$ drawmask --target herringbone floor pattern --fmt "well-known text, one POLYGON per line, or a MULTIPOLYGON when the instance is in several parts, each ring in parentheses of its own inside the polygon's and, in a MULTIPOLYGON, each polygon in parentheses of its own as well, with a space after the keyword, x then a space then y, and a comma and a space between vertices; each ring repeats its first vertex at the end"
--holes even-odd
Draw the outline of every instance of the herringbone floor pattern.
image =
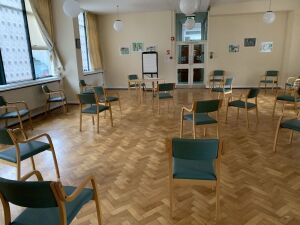
MULTIPOLYGON (((97 179, 104 220, 104 225, 205 225, 216 224, 215 217, 215 194, 211 189, 195 187, 176 189, 176 206, 175 217, 171 219, 169 213, 168 164, 165 146, 165 137, 179 137, 179 127, 180 109, 182 105, 190 106, 193 99, 211 99, 209 92, 203 89, 195 89, 187 90, 177 89, 175 93, 176 105, 174 111, 171 104, 169 112, 166 104, 161 104, 161 115, 157 114, 156 107, 153 111, 151 96, 148 92, 143 104, 139 105, 134 92, 120 91, 123 113, 121 117, 117 104, 113 107, 114 127, 110 127, 109 117, 100 119, 100 134, 97 134, 90 117, 84 117, 82 134, 79 130, 79 119, 78 106, 71 106, 68 114, 64 115, 57 110, 53 112, 46 118, 35 118, 35 130, 30 135, 46 132, 50 134, 53 139, 57 154, 63 183, 77 185, 84 176, 93 174, 97 179)), ((222 218, 218 225, 300 225, 300 141, 299 134, 295 134, 293 144, 288 144, 289 133, 283 130, 280 134, 277 154, 272 152, 272 147, 276 124, 281 111, 278 107, 275 119, 271 117, 274 96, 270 92, 259 96, 259 112, 260 123, 256 126, 254 112, 249 112, 250 128, 246 129, 246 121, 245 114, 241 110, 240 121, 236 121, 236 110, 230 108, 228 121, 225 125, 225 106, 221 112, 221 135, 225 142, 225 153, 222 160, 221 189, 221 212, 222 218)), ((36 158, 37 168, 41 170, 45 179, 56 179, 50 153, 43 153, 36 158)), ((78 225, 97 224, 94 203, 84 207, 73 224, 78 225)), ((15 169, 4 165, 0 165, 0 176, 15 179, 15 169)), ((184 137, 192 137, 191 124, 185 123, 184 137)), ((207 136, 214 136, 217 132, 213 128, 208 130, 207 136)), ((13 207, 13 218, 19 213, 21 209, 13 207)), ((23 174, 28 170, 29 162, 25 162, 23 168, 23 174)), ((295 115, 290 108, 286 111, 291 117, 295 115)), ((246 91, 234 90, 235 95, 246 91)), ((198 128, 198 137, 204 132, 198 128)))

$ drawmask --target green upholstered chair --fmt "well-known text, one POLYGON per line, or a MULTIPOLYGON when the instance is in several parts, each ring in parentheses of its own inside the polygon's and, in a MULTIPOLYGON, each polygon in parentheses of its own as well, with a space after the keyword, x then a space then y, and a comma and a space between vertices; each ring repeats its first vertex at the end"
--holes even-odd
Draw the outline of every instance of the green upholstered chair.
POLYGON ((282 115, 284 112, 286 103, 287 104, 293 104, 294 108, 294 109, 297 113, 297 109, 299 102, 300 104, 300 79, 298 79, 298 81, 294 83, 294 87, 289 90, 283 91, 285 92, 277 92, 277 94, 274 101, 273 112, 272 116, 274 117, 277 103, 281 103, 282 105, 282 115))
POLYGON ((121 105, 120 98, 118 93, 113 93, 117 96, 113 96, 107 95, 107 92, 104 87, 100 86, 99 86, 92 88, 94 89, 93 92, 95 93, 97 101, 101 103, 107 103, 111 108, 111 103, 114 102, 118 102, 119 106, 120 112, 122 112, 121 109, 121 105))
POLYGON ((0 120, 5 120, 5 124, 6 128, 8 125, 8 120, 11 119, 18 119, 20 126, 23 130, 24 127, 23 126, 22 118, 27 116, 30 122, 31 129, 33 129, 31 114, 31 113, 28 106, 26 102, 22 101, 12 102, 7 102, 3 96, 0 96, 0 120))
POLYGON ((193 134, 194 140, 196 137, 196 126, 200 126, 204 127, 204 137, 206 134, 206 129, 207 127, 216 126, 217 128, 217 137, 219 137, 219 121, 218 123, 219 110, 222 104, 222 100, 216 99, 212 100, 196 101, 194 101, 191 109, 185 108, 187 107, 182 107, 181 116, 180 137, 184 136, 183 135, 183 122, 184 120, 193 122, 193 134), (210 115, 209 113, 213 113, 214 111, 216 114, 215 118, 210 115), (185 112, 189 112, 186 115, 185 112))
POLYGON ((246 95, 240 95, 238 100, 232 100, 232 96, 231 96, 229 101, 228 101, 226 113, 226 121, 227 123, 228 113, 229 107, 233 107, 237 108, 237 120, 239 117, 239 110, 241 109, 245 109, 246 113, 247 127, 249 127, 249 124, 248 111, 252 110, 256 110, 256 123, 258 123, 258 104, 257 99, 260 89, 258 88, 251 88, 246 95), (249 100, 253 99, 254 101, 254 103, 249 101, 249 100))
POLYGON ((80 80, 79 83, 80 89, 80 93, 93 93, 93 85, 90 85, 85 82, 85 80, 80 80))
POLYGON ((265 91, 266 92, 267 85, 272 85, 272 92, 274 88, 274 87, 278 88, 278 81, 279 75, 279 71, 273 70, 269 70, 271 71, 266 71, 265 75, 262 76, 259 83, 259 87, 260 89, 261 85, 264 85, 265 91))
MULTIPOLYGON (((168 107, 169 109, 169 105, 170 99, 173 103, 173 107, 175 104, 174 99, 173 92, 175 88, 175 83, 159 83, 157 86, 157 94, 156 94, 158 102, 158 115, 160 112, 160 101, 168 101, 168 107)), ((153 100, 153 104, 154 106, 154 102, 153 100)))
POLYGON ((167 140, 167 147, 169 155, 169 175, 170 197, 170 212, 173 217, 173 209, 175 205, 174 190, 175 186, 194 185, 212 187, 216 187, 216 214, 218 219, 220 212, 220 172, 222 149, 223 143, 218 139, 184 139, 174 138, 171 140, 167 140))
MULTIPOLYGON (((139 88, 139 84, 140 86, 139 79, 138 75, 134 74, 130 74, 129 76, 128 74, 128 90, 132 89, 130 88, 135 88, 137 91, 140 87, 139 88)), ((144 87, 145 87, 145 83, 141 83, 141 86, 144 87)))
POLYGON ((212 89, 218 87, 220 87, 223 82, 224 84, 225 71, 223 70, 214 70, 210 76, 209 77, 209 88, 212 89))
POLYGON ((212 92, 218 93, 218 100, 220 97, 220 95, 223 95, 224 100, 225 99, 227 95, 231 95, 232 93, 232 86, 233 78, 226 78, 224 83, 221 84, 221 87, 216 87, 211 89, 212 92))
POLYGON ((93 177, 89 177, 82 182, 78 187, 68 186, 62 186, 61 182, 44 181, 39 171, 32 171, 32 172, 23 177, 20 181, 17 181, 0 178, 0 199, 2 203, 4 212, 4 225, 70 225, 83 206, 92 200, 94 200, 96 205, 98 224, 101 225, 101 216, 100 205, 95 180, 93 177), (10 205, 9 203, 26 208, 13 221, 11 217, 10 205), (38 181, 25 181, 33 175, 37 175, 38 181), (85 188, 90 183, 93 188, 85 188))
POLYGON ((6 146, 6 148, 0 151, 0 162, 9 165, 13 166, 17 168, 17 179, 19 180, 21 177, 21 162, 25 160, 30 158, 32 165, 34 171, 35 169, 34 156, 38 154, 47 150, 51 151, 53 158, 55 168, 57 177, 59 180, 60 176, 58 165, 54 148, 51 138, 48 134, 42 134, 29 138, 27 136, 25 132, 22 129, 18 128, 13 130, 9 129, 0 129, 0 144, 6 146), (21 133, 23 140, 18 140, 18 132, 21 133), (41 141, 42 138, 47 139, 46 143, 41 141))
POLYGON ((292 141, 294 132, 300 132, 300 113, 299 111, 297 118, 290 119, 283 121, 283 114, 280 118, 278 122, 278 123, 275 135, 274 143, 273 147, 273 151, 276 152, 276 147, 278 139, 279 130, 282 129, 286 129, 290 130, 290 138, 289 142, 291 145, 292 141))
POLYGON ((82 115, 84 114, 91 115, 93 124, 94 126, 94 116, 98 117, 97 118, 97 133, 99 133, 99 115, 101 112, 105 112, 107 109, 110 112, 111 126, 113 126, 113 122, 112 115, 111 107, 105 103, 100 103, 98 100, 97 102, 96 95, 93 93, 88 93, 84 94, 78 94, 78 98, 80 103, 80 131, 82 131, 82 115), (88 106, 84 108, 85 105, 89 105, 88 106))
POLYGON ((47 97, 46 103, 45 106, 45 115, 49 111, 51 102, 52 103, 62 103, 62 106, 65 113, 68 111, 67 106, 67 100, 63 90, 50 90, 47 85, 42 85, 42 89, 44 93, 47 97))

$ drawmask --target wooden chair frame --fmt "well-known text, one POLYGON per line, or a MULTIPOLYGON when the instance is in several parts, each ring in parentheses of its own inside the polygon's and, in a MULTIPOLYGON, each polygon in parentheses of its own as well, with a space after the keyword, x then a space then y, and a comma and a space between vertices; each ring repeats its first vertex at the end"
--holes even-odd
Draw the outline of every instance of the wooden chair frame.
MULTIPOLYGON (((242 94, 240 95, 238 100, 243 100, 244 98, 245 106, 246 114, 247 126, 249 129, 249 117, 248 112, 255 109, 256 113, 256 124, 260 123, 259 122, 258 113, 258 102, 257 100, 258 96, 255 97, 255 104, 256 106, 252 108, 248 108, 247 105, 248 101, 248 97, 250 90, 249 90, 247 94, 247 95, 242 94)), ((228 115, 229 103, 233 96, 230 96, 229 100, 228 98, 228 102, 226 112, 226 117, 225 121, 227 124, 228 115)), ((238 106, 237 108, 237 119, 239 119, 239 112, 240 108, 238 106)))
POLYGON ((169 169, 169 179, 170 201, 170 213, 173 218, 173 210, 175 206, 174 188, 177 186, 184 186, 188 185, 193 186, 204 186, 217 189, 216 190, 216 219, 218 220, 220 216, 220 185, 221 165, 221 161, 223 149, 223 142, 221 139, 219 143, 218 153, 218 157, 215 164, 216 170, 217 179, 215 180, 206 180, 184 179, 174 179, 173 176, 173 165, 172 144, 172 140, 170 139, 166 139, 166 144, 168 153, 169 169))
POLYGON ((280 100, 276 99, 279 98, 277 97, 283 94, 284 95, 288 95, 288 90, 284 90, 283 92, 277 92, 276 96, 275 97, 274 104, 273 108, 272 117, 274 117, 277 103, 278 102, 282 104, 282 114, 284 114, 285 106, 285 104, 294 104, 294 109, 297 114, 297 108, 300 103, 299 100, 297 103, 296 98, 296 97, 300 98, 299 94, 297 92, 300 87, 300 79, 297 79, 294 84, 294 87, 291 91, 290 89, 291 94, 290 95, 295 98, 295 101, 293 103, 292 101, 280 100))
POLYGON ((49 89, 50 91, 49 93, 45 92, 45 91, 42 87, 42 89, 44 93, 47 97, 46 103, 45 106, 45 115, 47 115, 47 113, 50 109, 50 103, 52 103, 48 100, 52 97, 60 97, 65 100, 60 101, 62 102, 62 105, 64 113, 67 113, 68 112, 67 101, 64 91, 61 89, 56 90, 54 91, 49 89), (56 96, 53 96, 54 95, 56 96))
POLYGON ((183 106, 181 112, 181 116, 180 133, 180 138, 182 138, 183 134, 183 126, 184 116, 185 112, 188 112, 193 114, 193 122, 192 120, 193 126, 193 138, 196 139, 196 126, 202 126, 204 129, 204 136, 206 136, 206 129, 211 127, 216 126, 217 128, 217 136, 219 139, 219 111, 221 107, 222 103, 222 99, 220 102, 219 109, 214 113, 216 113, 216 117, 217 123, 212 124, 196 125, 195 122, 195 116, 196 112, 197 101, 194 101, 191 109, 187 108, 188 107, 183 106))
MULTIPOLYGON (((96 101, 96 105, 99 106, 97 105, 102 105, 107 106, 108 104, 110 114, 111 126, 112 128, 113 126, 113 120, 111 106, 110 102, 102 103, 100 103, 98 98, 95 94, 96 101)), ((83 108, 83 104, 84 106, 85 104, 80 103, 80 132, 82 132, 82 116, 83 114, 87 114, 89 113, 84 113, 82 112, 83 108)), ((97 133, 99 134, 100 116, 99 108, 97 107, 97 133)), ((88 114, 92 116, 92 124, 95 125, 94 116, 96 114, 88 114)))
POLYGON ((224 84, 225 76, 225 71, 223 71, 223 75, 215 75, 214 72, 217 71, 222 71, 220 70, 214 70, 209 76, 209 82, 208 84, 210 91, 214 88, 219 87, 223 86, 222 85, 223 82, 224 84), (217 79, 214 77, 219 77, 217 78, 221 80, 219 81, 214 80, 217 79))
MULTIPOLYGON (((17 180, 20 180, 21 176, 21 150, 19 146, 19 144, 26 143, 37 140, 37 139, 46 138, 50 146, 49 151, 51 151, 54 163, 56 174, 58 181, 60 178, 60 174, 58 164, 54 147, 51 137, 47 134, 45 133, 29 138, 27 136, 23 129, 17 128, 15 129, 9 129, 7 130, 15 146, 16 152, 16 156, 17 162, 15 163, 7 161, 0 159, 0 162, 5 164, 8 165, 13 166, 17 168, 17 180), (17 132, 20 132, 24 140, 18 140, 17 136, 16 135, 17 132)), ((33 170, 36 170, 35 162, 33 156, 30 158, 33 170)))
MULTIPOLYGON (((276 152, 276 148, 278 140, 278 136, 280 128, 281 129, 286 129, 288 128, 283 128, 279 127, 281 126, 282 118, 283 120, 283 115, 281 115, 278 121, 275 135, 273 147, 273 152, 276 152)), ((289 144, 291 144, 293 139, 294 131, 295 130, 290 130, 290 133, 289 144)), ((297 116, 298 121, 300 118, 300 111, 297 116)))
POLYGON ((278 89, 279 74, 279 70, 277 76, 273 75, 267 75, 267 71, 266 74, 262 75, 261 75, 259 83, 259 88, 261 88, 261 84, 264 84, 265 94, 266 92, 267 84, 272 84, 272 93, 275 86, 276 84, 276 89, 278 89), (264 83, 261 81, 266 81, 268 80, 272 80, 272 83, 270 83, 264 82, 264 83))
MULTIPOLYGON (((11 109, 17 112, 17 118, 20 124, 21 129, 24 129, 22 119, 22 117, 24 117, 27 115, 21 116, 19 112, 19 108, 18 105, 23 105, 24 108, 28 110, 28 118, 30 122, 31 131, 33 128, 31 112, 29 109, 28 104, 24 101, 18 101, 16 102, 6 102, 7 105, 0 106, 0 111, 1 109, 5 111, 5 113, 9 112, 9 109, 11 109)), ((3 119, 1 120, 5 120, 5 126, 8 127, 8 119, 3 119)))
MULTIPOLYGON (((79 185, 71 195, 67 195, 64 190, 62 185, 61 182, 51 182, 51 184, 50 185, 56 200, 59 210, 60 224, 58 225, 67 225, 67 217, 65 205, 65 202, 70 202, 77 198, 84 188, 86 186, 87 186, 90 182, 94 193, 93 198, 95 202, 97 215, 98 225, 102 225, 101 208, 99 201, 99 194, 97 190, 97 187, 95 179, 93 176, 89 176, 79 185)), ((10 208, 9 203, 0 192, 0 199, 2 203, 4 212, 4 225, 10 225, 11 223, 11 212, 10 208)), ((38 181, 44 181, 40 172, 36 170, 33 170, 33 171, 20 178, 20 180, 25 181, 31 177, 31 176, 36 175, 38 181)))
MULTIPOLYGON (((121 105, 120 96, 118 92, 113 92, 113 94, 117 96, 118 100, 119 108, 122 115, 122 109, 121 105)), ((105 102, 109 102, 105 99, 109 96, 108 93, 107 89, 103 87, 104 92, 105 102)))
MULTIPOLYGON (((175 108, 174 93, 175 88, 176 84, 174 82, 173 85, 173 90, 168 91, 164 91, 165 92, 169 92, 172 97, 172 98, 163 99, 159 99, 159 93, 162 92, 164 92, 159 90, 159 83, 157 86, 156 94, 155 94, 155 90, 153 90, 153 95, 155 95, 157 96, 158 108, 158 114, 160 114, 160 101, 168 101, 168 112, 169 110, 169 103, 171 100, 173 105, 173 109, 175 108)), ((153 102, 152 103, 154 107, 154 96, 153 98, 153 102)))

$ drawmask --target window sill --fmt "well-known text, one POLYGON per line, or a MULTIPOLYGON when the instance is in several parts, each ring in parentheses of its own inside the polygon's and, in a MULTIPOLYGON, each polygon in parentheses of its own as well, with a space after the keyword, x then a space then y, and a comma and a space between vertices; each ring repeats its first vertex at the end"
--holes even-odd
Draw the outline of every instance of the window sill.
POLYGON ((94 71, 87 71, 83 72, 83 74, 84 76, 93 75, 101 73, 103 73, 103 70, 96 70, 94 71))
POLYGON ((15 83, 3 85, 0 86, 0 92, 23 88, 33 86, 40 84, 42 84, 52 82, 59 81, 62 79, 59 77, 47 77, 49 78, 45 78, 34 80, 26 81, 15 83))

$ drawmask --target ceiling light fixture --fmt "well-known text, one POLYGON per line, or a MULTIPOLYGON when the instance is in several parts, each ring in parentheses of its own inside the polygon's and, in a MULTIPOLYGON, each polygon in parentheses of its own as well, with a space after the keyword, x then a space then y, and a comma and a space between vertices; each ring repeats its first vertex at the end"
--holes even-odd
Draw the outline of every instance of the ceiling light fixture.
POLYGON ((77 16, 80 14, 81 10, 79 2, 78 2, 74 0, 66 0, 65 2, 64 0, 63 6, 63 10, 66 15, 73 18, 79 17, 77 16))
POLYGON ((198 1, 196 0, 180 0, 179 7, 182 13, 183 13, 188 16, 194 13, 196 10, 198 6, 198 1))
POLYGON ((113 26, 114 30, 118 32, 121 32, 123 29, 123 23, 119 18, 119 5, 117 5, 117 20, 114 21, 113 26))
POLYGON ((263 20, 266 24, 270 24, 274 22, 276 18, 276 14, 271 10, 271 0, 269 2, 269 10, 265 12, 263 16, 263 20))

